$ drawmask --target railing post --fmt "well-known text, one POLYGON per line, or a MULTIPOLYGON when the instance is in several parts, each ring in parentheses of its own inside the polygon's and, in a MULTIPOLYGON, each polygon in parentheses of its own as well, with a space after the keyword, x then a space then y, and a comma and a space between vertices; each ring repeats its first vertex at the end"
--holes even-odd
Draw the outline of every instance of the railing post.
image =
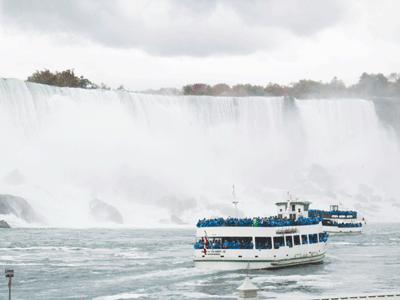
POLYGON ((10 279, 8 284, 9 288, 9 300, 11 300, 11 278, 14 277, 14 270, 12 269, 5 269, 5 277, 10 279))

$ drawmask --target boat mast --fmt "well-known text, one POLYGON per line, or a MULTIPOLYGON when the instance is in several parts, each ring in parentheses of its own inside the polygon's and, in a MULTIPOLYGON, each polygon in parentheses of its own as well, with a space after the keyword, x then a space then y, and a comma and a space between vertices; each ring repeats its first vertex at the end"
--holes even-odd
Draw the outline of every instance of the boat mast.
POLYGON ((291 197, 289 190, 287 193, 287 204, 288 202, 286 209, 286 210, 288 214, 290 210, 289 205, 290 207, 291 197))
POLYGON ((238 201, 236 200, 235 189, 233 184, 233 192, 232 193, 234 197, 234 199, 233 203, 235 204, 236 212, 236 218, 238 218, 237 205, 238 201))

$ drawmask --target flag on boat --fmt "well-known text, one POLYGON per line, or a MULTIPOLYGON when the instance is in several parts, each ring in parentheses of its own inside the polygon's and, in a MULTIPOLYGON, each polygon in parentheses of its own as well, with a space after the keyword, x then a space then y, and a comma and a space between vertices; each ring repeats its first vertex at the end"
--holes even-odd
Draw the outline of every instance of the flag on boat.
POLYGON ((206 247, 209 241, 208 240, 207 235, 205 235, 204 250, 204 254, 206 254, 207 250, 206 251, 206 247))
POLYGON ((366 226, 366 221, 364 217, 363 216, 362 220, 366 226))

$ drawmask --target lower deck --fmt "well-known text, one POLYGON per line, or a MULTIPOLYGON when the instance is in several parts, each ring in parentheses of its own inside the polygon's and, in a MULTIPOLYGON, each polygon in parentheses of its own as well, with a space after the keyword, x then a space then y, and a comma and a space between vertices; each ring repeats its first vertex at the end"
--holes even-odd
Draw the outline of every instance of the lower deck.
POLYGON ((324 219, 322 222, 323 230, 330 234, 334 235, 345 234, 357 234, 362 233, 362 223, 357 220, 358 219, 344 220, 333 219, 329 218, 331 219, 324 219))
POLYGON ((325 254, 325 248, 328 236, 323 230, 321 224, 313 226, 307 226, 301 229, 293 228, 266 228, 262 229, 258 228, 242 228, 238 229, 234 228, 227 229, 217 228, 208 228, 203 231, 207 238, 202 235, 202 230, 198 230, 197 235, 198 242, 194 245, 194 259, 196 267, 201 268, 230 270, 250 268, 251 269, 258 269, 277 268, 302 264, 315 263, 321 262, 324 258, 325 254))
POLYGON ((362 227, 346 227, 328 226, 323 226, 323 230, 328 233, 332 235, 349 234, 361 234, 362 232, 362 227))
POLYGON ((200 268, 230 270, 251 268, 249 269, 260 269, 277 268, 296 265, 322 262, 325 256, 325 245, 322 245, 296 246, 292 248, 287 247, 283 247, 279 249, 263 250, 207 250, 206 254, 201 250, 195 250, 195 255, 194 259, 196 267, 200 268))

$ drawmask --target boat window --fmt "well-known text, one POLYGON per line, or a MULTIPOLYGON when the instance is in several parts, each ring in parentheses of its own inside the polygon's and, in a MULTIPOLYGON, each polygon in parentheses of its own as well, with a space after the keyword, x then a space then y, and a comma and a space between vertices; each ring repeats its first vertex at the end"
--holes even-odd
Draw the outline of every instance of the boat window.
POLYGON ((281 247, 285 246, 284 238, 283 236, 281 237, 275 237, 273 238, 274 244, 274 249, 279 249, 281 247))
POLYGON ((293 246, 292 236, 286 236, 286 246, 290 247, 294 247, 293 246))
POLYGON ((327 240, 329 236, 326 232, 322 232, 320 233, 319 234, 319 242, 327 242, 327 240))
POLYGON ((195 240, 196 238, 195 242, 204 242, 204 236, 202 237, 196 237, 195 240))
POLYGON ((310 244, 317 243, 318 243, 318 239, 317 234, 309 234, 309 242, 310 244))
POLYGON ((204 237, 196 237, 196 238, 194 246, 195 249, 203 249, 204 247, 204 237))
POLYGON ((322 225, 327 226, 334 226, 334 223, 330 220, 322 220, 322 225))
MULTIPOLYGON (((253 241, 252 237, 209 237, 209 242, 207 246, 208 249, 211 249, 211 245, 213 249, 252 249, 254 248, 253 241)), ((197 237, 195 243, 195 249, 203 249, 205 240, 204 237, 197 237)))
MULTIPOLYGON (((209 242, 207 246, 208 249, 211 249, 211 246, 214 249, 218 249, 222 248, 222 245, 223 241, 221 237, 208 237, 208 240, 209 242)), ((204 237, 200 237, 201 241, 200 243, 203 245, 202 249, 204 246, 204 241, 205 241, 204 237)))
POLYGON ((302 244, 308 244, 308 240, 307 235, 303 235, 301 236, 302 238, 302 244))
POLYGON ((272 247, 271 237, 255 237, 255 243, 256 249, 271 249, 272 247))
POLYGON ((299 235, 295 235, 294 237, 293 235, 294 241, 294 245, 300 245, 300 236, 299 235))
POLYGON ((292 205, 292 211, 295 211, 295 205, 292 205))
POLYGON ((304 204, 304 211, 308 211, 309 209, 309 204, 304 204))

